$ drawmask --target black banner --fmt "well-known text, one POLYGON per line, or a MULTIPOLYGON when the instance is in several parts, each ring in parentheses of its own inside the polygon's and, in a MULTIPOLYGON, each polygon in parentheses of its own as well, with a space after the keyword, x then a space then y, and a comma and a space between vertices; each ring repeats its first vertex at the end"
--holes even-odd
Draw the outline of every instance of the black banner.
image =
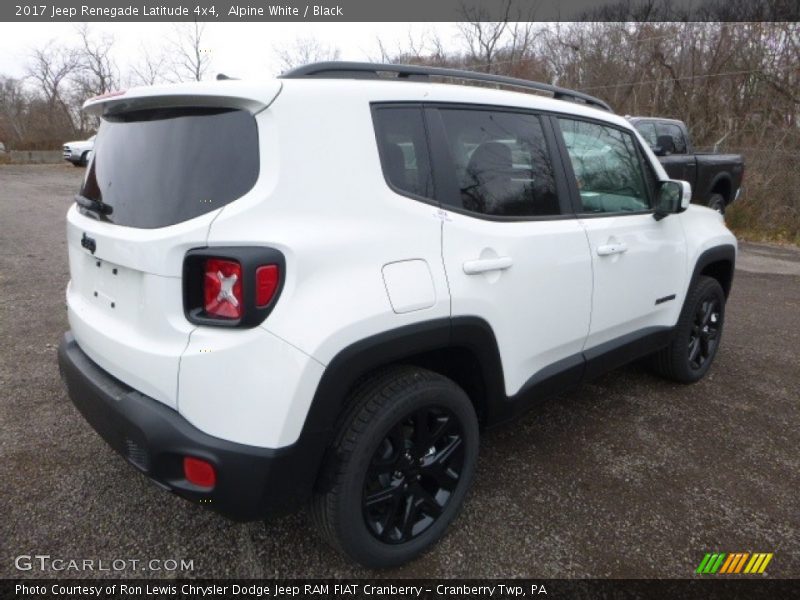
POLYGON ((796 21, 800 12, 800 2, 794 0, 640 0, 313 0, 22 0, 0 3, 0 21, 67 22, 142 22, 175 21, 228 22, 379 22, 533 21, 546 22, 586 20, 597 21, 796 21))
POLYGON ((231 598, 274 598, 298 600, 346 600, 387 598, 401 600, 464 600, 482 598, 512 599, 516 598, 625 599, 652 598, 687 598, 733 600, 740 598, 789 600, 800 597, 800 587, 796 580, 770 580, 743 578, 738 579, 714 577, 698 579, 676 580, 600 580, 596 579, 574 580, 546 579, 470 580, 423 580, 401 579, 349 580, 34 580, 1 580, 0 595, 3 599, 50 598, 68 598, 76 600, 145 598, 179 600, 190 599, 221 600, 231 598))

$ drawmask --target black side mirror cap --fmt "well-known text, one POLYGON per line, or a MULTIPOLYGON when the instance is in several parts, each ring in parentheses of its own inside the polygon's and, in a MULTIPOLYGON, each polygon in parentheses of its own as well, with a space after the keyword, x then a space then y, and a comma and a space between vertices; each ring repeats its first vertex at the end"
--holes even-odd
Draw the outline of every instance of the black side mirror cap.
POLYGON ((657 192, 653 216, 658 221, 671 214, 682 212, 688 205, 691 199, 691 187, 688 182, 676 180, 666 180, 660 182, 657 192))

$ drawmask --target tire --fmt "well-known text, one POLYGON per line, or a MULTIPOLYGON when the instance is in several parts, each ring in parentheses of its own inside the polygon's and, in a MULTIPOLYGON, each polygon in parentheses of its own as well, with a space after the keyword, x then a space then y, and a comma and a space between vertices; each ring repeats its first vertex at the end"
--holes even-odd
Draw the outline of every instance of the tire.
POLYGON ((713 193, 709 199, 708 203, 708 207, 713 209, 723 215, 725 214, 726 204, 724 196, 718 193, 713 193))
POLYGON ((718 350, 724 326, 725 296, 722 288, 717 280, 706 276, 700 276, 688 295, 675 330, 672 342, 652 357, 652 365, 659 374, 669 379, 682 383, 693 383, 703 378, 708 371, 718 350))
POLYGON ((316 492, 311 504, 311 515, 320 534, 333 548, 366 567, 381 568, 401 565, 415 558, 435 544, 460 510, 474 474, 479 440, 477 417, 471 402, 463 390, 449 379, 421 368, 402 366, 384 370, 364 381, 351 397, 351 407, 343 420, 322 476, 324 490, 316 492))
POLYGON ((88 156, 89 152, 87 151, 82 154, 79 162, 77 166, 85 167, 88 163, 88 156))

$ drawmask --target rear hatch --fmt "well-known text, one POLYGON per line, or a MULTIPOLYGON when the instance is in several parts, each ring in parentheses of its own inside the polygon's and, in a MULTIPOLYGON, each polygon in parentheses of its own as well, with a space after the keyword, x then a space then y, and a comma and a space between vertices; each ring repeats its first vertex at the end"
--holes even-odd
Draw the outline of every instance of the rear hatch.
POLYGON ((270 103, 281 87, 277 81, 250 87, 233 81, 158 88, 147 88, 87 102, 86 109, 101 116, 94 154, 78 196, 67 217, 67 236, 71 280, 67 290, 70 326, 80 347, 100 367, 137 390, 176 409, 179 361, 193 327, 183 316, 181 272, 186 251, 205 246, 210 225, 225 205, 249 194, 259 177, 259 136, 254 114, 270 103))

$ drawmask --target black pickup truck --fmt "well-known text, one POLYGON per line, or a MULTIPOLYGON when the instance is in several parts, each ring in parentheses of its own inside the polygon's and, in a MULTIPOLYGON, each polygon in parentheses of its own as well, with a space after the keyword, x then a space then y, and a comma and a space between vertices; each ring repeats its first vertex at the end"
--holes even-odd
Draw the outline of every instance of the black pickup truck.
POLYGON ((695 152, 685 123, 679 120, 649 117, 628 117, 628 119, 647 142, 658 157, 670 178, 688 181, 692 185, 693 195, 692 201, 708 206, 724 214, 726 207, 738 197, 744 174, 744 162, 741 155, 706 152, 695 152))

